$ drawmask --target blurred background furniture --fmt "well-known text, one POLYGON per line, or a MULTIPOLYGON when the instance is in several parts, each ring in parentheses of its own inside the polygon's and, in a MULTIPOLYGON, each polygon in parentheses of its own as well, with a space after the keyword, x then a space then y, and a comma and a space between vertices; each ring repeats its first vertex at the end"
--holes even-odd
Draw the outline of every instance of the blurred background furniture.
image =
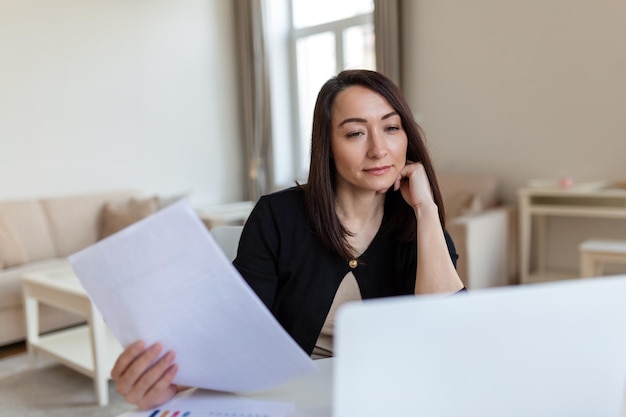
POLYGON ((45 271, 27 273, 22 276, 22 283, 27 331, 27 347, 32 366, 39 352, 50 356, 61 363, 93 379, 98 406, 106 406, 109 401, 109 386, 110 372, 117 358, 122 351, 122 347, 109 330, 99 312, 94 305, 70 265, 49 269, 45 271), (87 324, 49 332, 43 336, 40 331, 40 320, 39 307, 45 304, 61 311, 71 312, 80 315, 87 324))
POLYGON ((617 263, 626 264, 626 241, 592 239, 584 242, 579 246, 580 260, 580 277, 595 277, 604 275, 604 268, 605 264, 617 263))
POLYGON ((235 259, 237 252, 239 241, 243 228, 243 226, 233 225, 226 225, 222 226, 217 226, 210 230, 212 235, 227 257, 231 262, 235 259))
POLYGON ((519 263, 519 276, 521 284, 574 278, 578 277, 579 271, 551 271, 546 268, 546 244, 548 237, 547 219, 551 216, 565 216, 626 219, 626 189, 612 188, 590 188, 527 187, 518 190, 519 204, 519 244, 520 248, 519 263), (536 242, 537 267, 535 271, 531 271, 532 242, 536 242), (536 224, 537 236, 534 240, 532 234, 533 218, 536 224))
MULTIPOLYGON (((140 193, 133 190, 120 190, 94 194, 47 198, 4 201, 0 202, 0 346, 25 339, 26 331, 20 278, 22 274, 40 272, 68 265, 67 256, 96 242, 101 237, 102 217, 103 208, 107 202, 127 201, 140 193)), ((43 332, 83 322, 84 318, 66 311, 49 308, 43 304, 39 310, 41 331, 43 332)))
POLYGON ((209 230, 213 229, 214 227, 226 225, 241 225, 246 221, 255 204, 253 201, 242 201, 237 202, 215 205, 195 207, 196 211, 209 230))
POLYGON ((438 180, 446 212, 446 227, 455 244, 459 256, 457 270, 466 287, 472 289, 510 285, 516 283, 516 214, 514 206, 501 204, 498 178, 491 175, 439 173, 438 180))

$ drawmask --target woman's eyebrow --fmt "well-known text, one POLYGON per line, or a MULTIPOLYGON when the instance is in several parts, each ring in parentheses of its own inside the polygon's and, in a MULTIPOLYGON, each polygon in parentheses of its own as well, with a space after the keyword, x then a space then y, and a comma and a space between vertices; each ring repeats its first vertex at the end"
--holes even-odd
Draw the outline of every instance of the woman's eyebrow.
POLYGON ((367 121, 366 119, 353 117, 354 118, 349 118, 345 119, 340 123, 338 127, 340 127, 347 123, 353 122, 358 123, 366 123, 367 121))
POLYGON ((395 111, 393 111, 385 115, 380 119, 383 120, 384 120, 393 116, 395 116, 399 114, 395 111))
MULTIPOLYGON (((358 123, 367 123, 367 120, 362 118, 352 117, 353 118, 348 118, 343 120, 339 125, 338 127, 340 127, 347 123, 353 122, 358 123)), ((389 113, 382 116, 381 120, 384 120, 393 116, 395 116, 399 114, 395 111, 389 113)))

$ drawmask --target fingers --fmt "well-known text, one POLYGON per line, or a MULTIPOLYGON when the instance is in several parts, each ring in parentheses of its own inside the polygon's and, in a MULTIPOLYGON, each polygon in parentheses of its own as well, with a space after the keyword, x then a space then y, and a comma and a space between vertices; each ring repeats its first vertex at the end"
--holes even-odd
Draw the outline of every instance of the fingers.
POLYGON ((422 170, 425 172, 423 165, 419 162, 412 162, 407 160, 407 161, 405 165, 400 172, 399 178, 407 178, 409 177, 416 172, 422 170))
POLYGON ((111 372, 112 377, 116 383, 116 391, 123 396, 128 402, 138 405, 141 409, 150 408, 161 404, 172 398, 176 392, 176 385, 171 384, 179 368, 173 363, 176 355, 172 352, 168 352, 157 360, 162 351, 162 346, 159 342, 145 349, 144 342, 138 341, 126 348, 116 362, 111 372))
POLYGON ((398 176, 394 183, 394 191, 397 191, 400 187, 401 182, 402 178, 401 176, 398 176))
POLYGON ((400 189, 404 181, 410 180, 414 175, 418 175, 418 178, 426 175, 425 170, 423 166, 420 162, 415 163, 407 160, 406 164, 400 172, 394 184, 394 190, 400 189))
POLYGON ((135 358, 137 356, 144 351, 145 347, 144 342, 140 340, 128 346, 118 358, 111 372, 111 377, 116 381, 128 367, 135 358))
POLYGON ((172 364, 175 355, 171 352, 167 352, 157 363, 141 376, 137 382, 133 387, 125 396, 126 400, 131 403, 136 404, 142 409, 148 409, 162 404, 172 398, 177 393, 177 386, 172 383, 178 369, 176 365, 172 364))
POLYGON ((407 163, 401 171, 399 177, 394 184, 394 188, 400 190, 404 199, 409 205, 415 209, 421 207, 425 204, 429 204, 433 202, 433 197, 427 173, 422 163, 418 162, 414 162, 407 161, 407 163))
POLYGON ((162 372, 170 365, 173 354, 169 352, 156 362, 155 361, 163 348, 158 343, 153 345, 136 357, 130 365, 125 370, 117 380, 117 392, 125 396, 133 392, 136 394, 142 394, 148 390, 156 381, 154 377, 159 375, 158 370, 162 372))

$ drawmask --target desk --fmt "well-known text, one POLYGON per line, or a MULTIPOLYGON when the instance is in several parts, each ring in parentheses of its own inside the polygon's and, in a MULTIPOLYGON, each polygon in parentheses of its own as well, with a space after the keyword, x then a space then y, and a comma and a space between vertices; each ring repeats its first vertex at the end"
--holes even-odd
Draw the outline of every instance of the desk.
POLYGON ((110 377, 110 370, 122 349, 109 330, 100 314, 90 300, 85 290, 69 265, 44 272, 25 273, 22 277, 22 282, 27 332, 27 349, 32 364, 38 351, 51 356, 65 365, 83 374, 93 378, 98 404, 103 406, 108 404, 108 381, 110 377), (43 335, 39 335, 39 317, 38 306, 40 302, 64 310, 80 314, 87 320, 87 325, 54 331, 43 335))
POLYGON ((545 244, 547 237, 546 221, 548 216, 559 216, 626 219, 626 189, 616 188, 585 189, 567 188, 539 188, 529 187, 518 190, 519 206, 519 227, 520 245, 519 276, 520 284, 578 277, 578 274, 565 275, 556 273, 551 273, 546 270, 545 244), (530 263, 532 236, 532 219, 536 219, 538 236, 537 253, 538 267, 536 272, 530 272, 530 263))
MULTIPOLYGON (((177 411, 181 411, 177 405, 182 404, 182 399, 192 396, 199 398, 203 395, 210 395, 210 399, 231 399, 236 398, 264 401, 290 403, 294 404, 295 408, 289 417, 332 417, 333 399, 333 378, 334 358, 316 360, 320 370, 316 373, 288 383, 274 389, 260 393, 245 395, 238 395, 198 389, 191 389, 176 395, 181 401, 177 404, 174 400, 154 409, 142 412, 127 412, 117 417, 164 417, 162 416, 173 417, 177 411), (159 412, 155 413, 158 408, 159 412)), ((626 405, 622 412, 621 417, 626 417, 626 405)), ((205 412, 202 416, 216 415, 205 412)), ((181 417, 184 413, 176 414, 181 417)))
MULTIPOLYGON (((219 398, 230 399, 237 398, 286 403, 292 403, 296 409, 288 417, 331 417, 332 413, 333 369, 333 358, 316 360, 320 371, 313 374, 287 383, 277 388, 259 393, 238 395, 194 389, 178 394, 177 397, 197 396, 211 394, 211 399, 219 398)), ((177 411, 175 399, 159 407, 160 411, 157 416, 163 416, 165 411, 171 411, 166 415, 170 416, 177 411)), ((147 412, 139 413, 129 412, 118 417, 150 416, 154 414, 153 409, 147 412)))

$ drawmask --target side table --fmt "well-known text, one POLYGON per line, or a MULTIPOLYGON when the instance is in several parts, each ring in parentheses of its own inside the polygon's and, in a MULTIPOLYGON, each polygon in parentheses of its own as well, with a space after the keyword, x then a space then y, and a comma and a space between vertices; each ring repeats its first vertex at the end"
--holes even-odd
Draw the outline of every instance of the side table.
POLYGON ((93 379, 98 403, 101 407, 108 404, 108 382, 111 370, 118 355, 122 352, 122 348, 108 329, 102 317, 90 300, 86 292, 70 266, 45 271, 25 274, 21 277, 27 330, 27 349, 31 363, 35 361, 37 352, 43 352, 69 367, 93 379), (40 335, 39 322, 39 302, 53 307, 79 314, 87 320, 86 324, 40 335))
POLYGON ((519 237, 520 241, 519 278, 521 284, 575 278, 579 276, 579 272, 575 271, 570 274, 551 271, 547 269, 546 244, 548 231, 547 222, 548 217, 556 216, 590 218, 617 219, 626 219, 626 189, 620 188, 581 189, 575 187, 566 189, 556 188, 528 187, 518 190, 519 204, 519 237), (537 271, 531 271, 530 264, 532 245, 532 224, 533 218, 537 224, 537 271))

